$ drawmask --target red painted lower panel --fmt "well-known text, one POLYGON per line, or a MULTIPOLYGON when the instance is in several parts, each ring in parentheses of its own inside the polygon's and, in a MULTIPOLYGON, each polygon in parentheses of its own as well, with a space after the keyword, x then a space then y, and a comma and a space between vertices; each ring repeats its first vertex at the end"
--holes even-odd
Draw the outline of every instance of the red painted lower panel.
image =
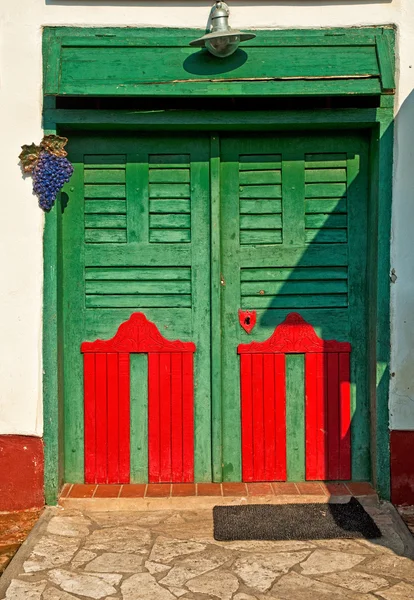
POLYGON ((401 505, 414 505, 414 431, 390 431, 391 455, 391 499, 394 504, 401 505))
POLYGON ((43 442, 41 438, 32 436, 10 435, 0 435, 0 511, 16 511, 44 507, 44 463, 43 442))

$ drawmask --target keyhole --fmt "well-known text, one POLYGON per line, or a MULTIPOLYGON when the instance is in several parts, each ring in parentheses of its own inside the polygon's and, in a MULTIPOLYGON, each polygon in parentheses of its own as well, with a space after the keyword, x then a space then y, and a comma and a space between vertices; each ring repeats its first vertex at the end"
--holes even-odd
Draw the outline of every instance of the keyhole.
POLYGON ((244 321, 245 325, 250 325, 250 316, 246 316, 244 321))

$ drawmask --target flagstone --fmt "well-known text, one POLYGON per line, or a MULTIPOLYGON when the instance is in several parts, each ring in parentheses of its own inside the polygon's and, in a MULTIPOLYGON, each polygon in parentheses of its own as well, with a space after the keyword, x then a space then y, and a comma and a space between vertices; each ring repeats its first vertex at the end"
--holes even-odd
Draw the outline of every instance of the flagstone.
POLYGON ((46 590, 45 590, 42 597, 43 600, 78 600, 76 597, 69 593, 62 590, 58 590, 57 588, 50 588, 46 590))
POLYGON ((377 595, 387 600, 408 600, 414 598, 414 586, 403 582, 397 584, 386 590, 376 591, 377 595))
POLYGON ((351 570, 338 573, 332 573, 317 577, 319 581, 325 582, 340 586, 356 592, 368 593, 389 586, 388 581, 384 578, 364 573, 360 571, 351 570))
POLYGON ((179 598, 184 595, 187 594, 188 589, 187 591, 186 589, 173 586, 168 586, 169 591, 173 593, 177 598, 179 598))
POLYGON ((77 551, 81 542, 80 538, 47 536, 40 538, 29 557, 24 563, 23 567, 25 572, 34 572, 61 566, 69 562, 77 551))
POLYGON ((61 569, 54 569, 48 573, 51 582, 60 587, 65 591, 70 593, 82 595, 95 600, 99 600, 108 595, 116 593, 116 589, 109 583, 105 581, 100 577, 87 574, 76 573, 61 569))
POLYGON ((355 554, 366 555, 370 555, 374 554, 375 550, 371 547, 362 544, 355 540, 347 539, 330 539, 328 540, 315 540, 314 544, 322 549, 335 551, 346 552, 355 554))
POLYGON ((151 540, 151 536, 147 529, 139 527, 113 527, 109 528, 99 529, 92 532, 85 544, 85 549, 100 550, 105 550, 109 552, 146 553, 151 540))
MULTIPOLYGON (((319 582, 294 572, 291 573, 284 575, 276 582, 272 588, 270 597, 280 600, 340 600, 350 597, 345 590, 329 584, 319 582)), ((266 600, 263 595, 260 600, 266 600)))
POLYGON ((308 541, 298 541, 294 540, 284 541, 264 541, 250 540, 248 541, 237 541, 226 543, 224 543, 224 547, 230 550, 253 552, 288 552, 315 548, 315 543, 308 541))
POLYGON ((344 552, 339 552, 324 550, 315 550, 307 560, 301 564, 302 572, 305 575, 314 575, 338 571, 342 571, 350 569, 365 560, 365 556, 361 556, 344 552))
POLYGON ((168 590, 162 587, 150 573, 140 573, 132 576, 122 583, 121 588, 123 600, 175 600, 175 596, 168 590))
POLYGON ((366 571, 380 575, 387 574, 395 578, 406 580, 409 582, 414 582, 414 562, 410 559, 394 555, 382 555, 369 562, 364 563, 360 568, 366 571))
POLYGON ((179 556, 203 551, 206 547, 205 544, 201 544, 196 542, 179 540, 180 539, 168 538, 160 535, 156 540, 150 554, 149 559, 150 561, 159 562, 169 562, 174 558, 179 556))
POLYGON ((231 600, 234 593, 239 589, 239 580, 233 575, 225 571, 218 571, 216 570, 197 577, 188 581, 186 585, 190 591, 197 592, 218 598, 221 600, 231 600))
POLYGON ((261 592, 269 590, 275 579, 283 573, 287 573, 290 568, 304 560, 310 555, 309 551, 298 552, 272 553, 264 554, 253 553, 244 557, 237 559, 234 564, 233 569, 248 587, 261 592))
POLYGON ((86 537, 89 533, 89 526, 91 525, 90 521, 84 517, 80 516, 73 517, 67 516, 57 516, 52 518, 48 524, 47 532, 56 535, 72 537, 86 537))
POLYGON ((144 570, 142 566, 144 560, 142 555, 126 553, 113 553, 105 552, 87 564, 84 571, 106 573, 132 573, 141 572, 144 570))
POLYGON ((47 582, 43 580, 38 582, 32 583, 26 581, 22 581, 17 579, 13 579, 8 589, 7 589, 5 598, 8 600, 41 600, 42 593, 47 585, 47 582))
POLYGON ((145 566, 150 573, 152 574, 156 574, 165 572, 170 570, 171 569, 171 565, 165 565, 149 561, 145 561, 145 566))
POLYGON ((122 512, 108 511, 110 512, 95 512, 90 514, 91 519, 101 528, 124 527, 134 527, 151 526, 159 524, 169 517, 172 513, 168 511, 154 511, 138 513, 122 512))
POLYGON ((78 568, 88 562, 92 561, 97 555, 96 553, 91 551, 85 550, 80 550, 74 557, 71 562, 71 564, 74 568, 78 568))
POLYGON ((174 566, 164 578, 159 581, 164 585, 169 586, 183 587, 188 580, 203 574, 220 566, 226 562, 231 556, 229 553, 216 547, 212 547, 201 553, 194 554, 187 558, 178 560, 174 566))

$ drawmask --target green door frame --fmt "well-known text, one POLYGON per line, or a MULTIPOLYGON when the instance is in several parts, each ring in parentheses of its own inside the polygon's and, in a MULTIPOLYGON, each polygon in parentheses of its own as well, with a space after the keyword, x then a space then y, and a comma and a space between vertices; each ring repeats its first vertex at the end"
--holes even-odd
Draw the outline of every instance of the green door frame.
MULTIPOLYGON (((162 111, 146 112, 56 109, 55 96, 46 96, 44 100, 43 127, 46 134, 83 130, 172 131, 209 131, 211 135, 211 156, 210 163, 213 183, 211 207, 212 231, 219 220, 219 172, 220 164, 218 144, 213 132, 226 131, 284 131, 350 129, 366 129, 370 136, 370 154, 369 245, 369 317, 368 330, 369 382, 371 417, 371 432, 372 480, 381 497, 390 499, 389 414, 388 408, 390 343, 390 284, 389 279, 393 157, 393 96, 382 95, 380 108, 285 111, 239 111, 224 113, 217 111, 162 111)), ((61 243, 62 210, 59 201, 53 210, 46 215, 44 233, 43 340, 43 386, 45 461, 45 492, 47 504, 55 504, 63 481, 63 398, 62 297, 60 292, 63 261, 61 243)), ((221 403, 220 360, 216 360, 218 370, 213 375, 212 405, 213 443, 213 478, 219 482, 221 475, 221 403)), ((214 315, 213 331, 220 331, 220 284, 220 254, 219 239, 212 235, 212 311, 214 315)), ((212 335, 212 352, 220 352, 220 338, 212 335)))

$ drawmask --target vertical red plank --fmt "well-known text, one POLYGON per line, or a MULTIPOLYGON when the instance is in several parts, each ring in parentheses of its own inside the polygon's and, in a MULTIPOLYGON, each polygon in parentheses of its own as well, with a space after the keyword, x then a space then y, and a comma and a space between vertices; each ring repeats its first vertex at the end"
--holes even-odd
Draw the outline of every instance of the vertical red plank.
POLYGON ((97 353, 96 356, 96 483, 107 483, 107 453, 108 449, 107 432, 107 353, 97 353))
POLYGON ((253 386, 252 392, 253 398, 253 454, 254 476, 254 481, 264 481, 264 447, 265 443, 264 430, 263 383, 263 354, 252 354, 252 364, 253 386))
POLYGON ((108 418, 108 454, 107 458, 108 464, 108 483, 119 483, 119 392, 118 369, 118 354, 112 353, 107 353, 107 379, 108 383, 107 388, 108 418))
POLYGON ((159 370, 159 353, 149 353, 148 356, 148 445, 149 467, 149 482, 154 483, 160 481, 160 392, 159 379, 160 381, 159 370))
POLYGON ((275 476, 275 480, 285 481, 287 476, 286 453, 286 369, 285 354, 274 354, 274 361, 275 383, 275 394, 276 398, 275 413, 276 427, 275 431, 276 449, 275 476))
POLYGON ((241 385, 241 409, 242 431, 242 477, 244 482, 251 482, 254 480, 253 467, 253 419, 252 396, 252 354, 242 354, 240 367, 241 385))
POLYGON ((276 417, 275 394, 274 354, 263 354, 263 399, 264 421, 264 480, 271 481, 275 479, 276 467, 276 417))
POLYGON ((306 480, 315 480, 319 478, 318 467, 317 442, 317 429, 318 425, 317 410, 318 401, 317 398, 317 354, 311 353, 305 354, 305 451, 306 457, 305 461, 306 467, 306 480))
POLYGON ((190 482, 194 481, 194 357, 192 353, 182 353, 182 387, 183 409, 182 415, 183 429, 183 461, 182 482, 190 482))
POLYGON ((316 479, 323 480, 327 478, 328 453, 327 442, 327 404, 326 400, 327 396, 327 355, 322 353, 316 353, 316 413, 317 425, 315 435, 315 450, 317 458, 317 464, 316 479))
POLYGON ((345 480, 351 479, 351 416, 350 381, 350 354, 346 353, 339 353, 339 383, 340 387, 339 391, 340 415, 340 427, 339 429, 340 443, 339 474, 339 478, 345 480))
POLYGON ((160 377, 160 438, 161 442, 160 447, 160 480, 164 482, 171 482, 171 353, 160 353, 160 363, 159 367, 160 377))
POLYGON ((183 474, 183 417, 182 378, 183 374, 182 369, 182 353, 171 353, 171 410, 172 414, 171 433, 171 471, 172 475, 171 480, 174 482, 181 482, 183 474))
POLYGON ((84 361, 84 442, 85 450, 84 459, 85 463, 84 467, 85 471, 85 483, 95 483, 96 445, 96 436, 95 427, 96 423, 95 410, 95 353, 87 353, 83 355, 84 361))
MULTIPOLYGON (((126 353, 121 353, 118 355, 119 391, 119 483, 129 483, 130 479, 130 355, 126 353)), ((143 414, 141 418, 146 418, 143 414)))
POLYGON ((339 477, 339 429, 340 425, 339 404, 339 374, 338 353, 327 353, 327 374, 328 380, 327 397, 328 419, 328 479, 336 481, 339 477))

